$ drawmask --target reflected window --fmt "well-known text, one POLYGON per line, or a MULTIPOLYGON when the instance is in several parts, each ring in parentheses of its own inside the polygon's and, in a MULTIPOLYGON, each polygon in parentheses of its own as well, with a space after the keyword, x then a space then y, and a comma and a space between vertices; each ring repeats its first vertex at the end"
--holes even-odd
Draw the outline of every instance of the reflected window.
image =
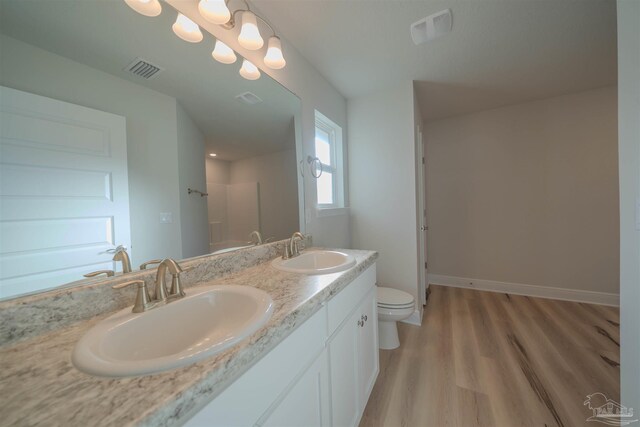
POLYGON ((315 155, 319 161, 318 169, 322 166, 322 174, 319 169, 314 172, 321 175, 316 179, 317 203, 319 209, 334 208, 344 207, 344 191, 342 161, 342 128, 316 110, 315 115, 315 145, 314 143, 315 155))

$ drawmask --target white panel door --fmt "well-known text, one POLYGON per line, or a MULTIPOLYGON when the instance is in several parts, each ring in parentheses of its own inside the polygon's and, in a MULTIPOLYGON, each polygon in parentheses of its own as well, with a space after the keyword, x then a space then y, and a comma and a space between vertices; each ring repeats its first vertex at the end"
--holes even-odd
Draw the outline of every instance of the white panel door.
POLYGON ((114 269, 111 255, 103 252, 120 244, 130 248, 130 230, 125 118, 96 110, 0 86, 0 297, 7 297, 49 288, 82 278, 83 274, 97 269, 114 269))

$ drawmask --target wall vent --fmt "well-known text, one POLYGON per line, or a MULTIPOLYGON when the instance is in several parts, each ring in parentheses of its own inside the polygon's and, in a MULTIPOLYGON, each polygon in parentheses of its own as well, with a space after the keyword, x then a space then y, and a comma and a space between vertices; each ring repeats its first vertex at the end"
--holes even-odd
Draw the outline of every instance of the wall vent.
POLYGON ((250 105, 254 105, 263 102, 259 97, 254 94, 250 92, 245 92, 235 97, 237 100, 243 103, 250 105))
POLYGON ((153 64, 146 60, 138 57, 129 64, 124 70, 139 77, 146 79, 150 79, 158 75, 158 74, 165 69, 153 64))
POLYGON ((450 8, 445 10, 431 15, 423 19, 412 24, 410 28, 411 36, 414 44, 419 45, 431 40, 433 40, 451 31, 452 25, 452 16, 450 8))

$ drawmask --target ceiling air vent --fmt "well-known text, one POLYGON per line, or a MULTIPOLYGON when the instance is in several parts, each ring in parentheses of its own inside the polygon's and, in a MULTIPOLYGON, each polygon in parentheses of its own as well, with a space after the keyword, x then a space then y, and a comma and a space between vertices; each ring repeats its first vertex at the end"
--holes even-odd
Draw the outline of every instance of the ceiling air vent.
POLYGON ((237 100, 243 103, 250 105, 254 105, 262 102, 262 99, 250 92, 245 92, 235 97, 237 100))
POLYGON ((164 69, 147 61, 139 57, 138 57, 127 66, 124 70, 139 77, 146 79, 150 79, 158 75, 164 69))
POLYGON ((437 38, 451 31, 452 25, 452 16, 450 8, 445 10, 431 15, 423 19, 412 24, 410 28, 412 40, 413 40, 414 44, 418 45, 437 38))

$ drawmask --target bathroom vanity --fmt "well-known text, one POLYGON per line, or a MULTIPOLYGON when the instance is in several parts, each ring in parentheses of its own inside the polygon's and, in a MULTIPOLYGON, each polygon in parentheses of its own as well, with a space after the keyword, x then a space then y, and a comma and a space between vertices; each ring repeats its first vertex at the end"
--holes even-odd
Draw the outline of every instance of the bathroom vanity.
MULTIPOLYGON (((182 425, 321 425, 352 426, 358 424, 378 373, 378 349, 375 292, 375 251, 344 250, 355 259, 355 265, 345 271, 319 275, 307 275, 277 270, 271 263, 282 252, 283 242, 277 242, 231 253, 182 261, 186 296, 203 286, 252 286, 269 294, 273 301, 273 313, 265 325, 236 345, 188 366, 144 376, 109 378, 89 375, 76 369, 71 362, 71 355, 76 344, 90 329, 123 308, 132 305, 134 293, 112 290, 111 286, 126 279, 119 277, 104 279, 86 285, 0 302, 0 363, 3 374, 0 382, 3 404, 0 412, 4 423, 24 425, 142 425, 165 426, 182 425)), ((147 281, 153 278, 153 271, 141 271, 126 276, 147 281)))
POLYGON ((301 325, 288 337, 184 425, 191 426, 218 426, 241 425, 281 426, 357 426, 378 373, 378 348, 375 291, 376 270, 373 264, 344 289, 328 301, 322 303, 320 309, 301 325))

